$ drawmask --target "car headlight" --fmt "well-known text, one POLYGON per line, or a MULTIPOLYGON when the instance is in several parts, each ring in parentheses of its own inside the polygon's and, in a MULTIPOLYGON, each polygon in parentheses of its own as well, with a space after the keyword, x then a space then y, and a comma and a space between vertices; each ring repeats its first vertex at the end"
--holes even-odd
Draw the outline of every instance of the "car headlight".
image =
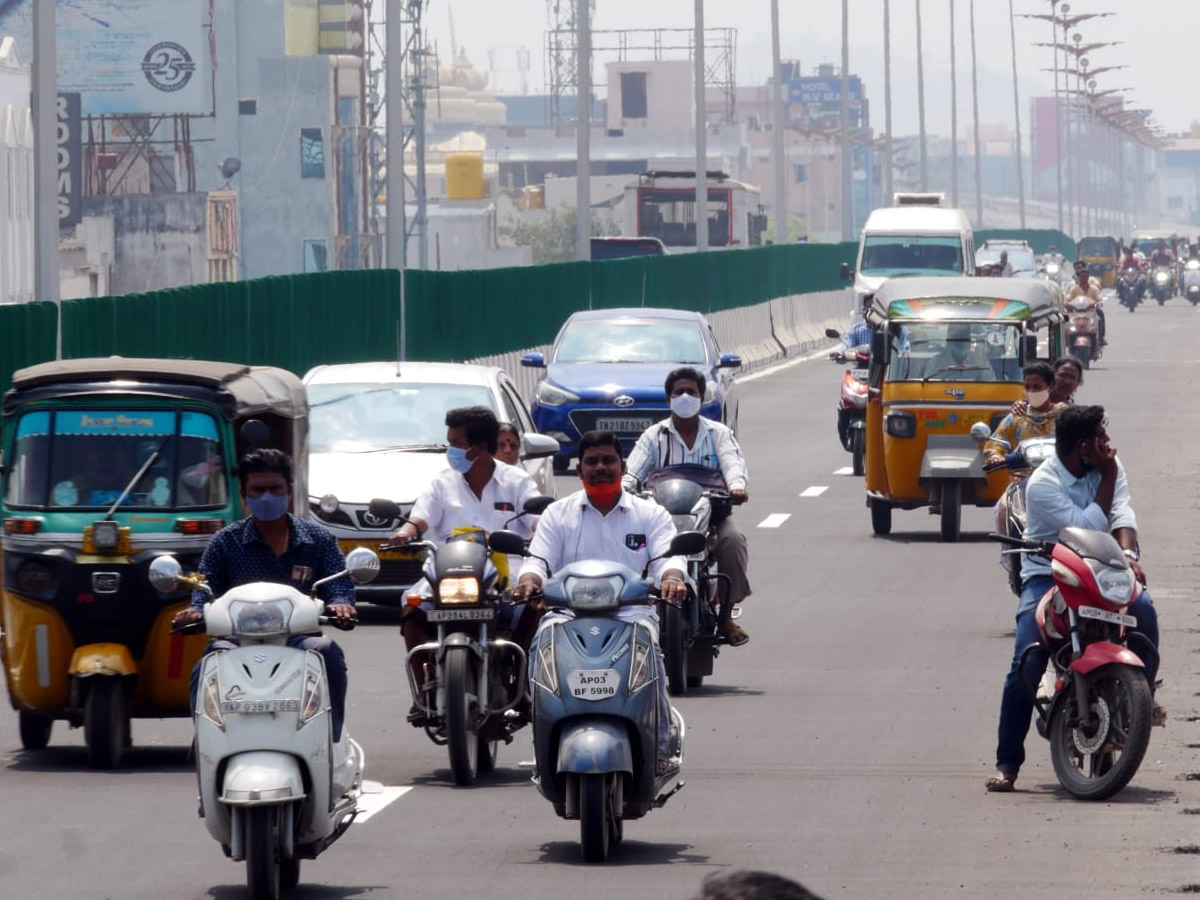
POLYGON ((479 599, 480 587, 478 579, 473 577, 450 577, 442 579, 437 585, 438 603, 449 605, 463 605, 477 603, 479 599))
POLYGON ((580 396, 556 386, 544 380, 538 384, 535 395, 536 401, 545 406, 560 406, 566 403, 579 402, 580 396))
POLYGON ((1092 566, 1092 571, 1096 578, 1101 596, 1108 602, 1125 606, 1133 601, 1135 589, 1135 577, 1131 569, 1116 569, 1106 566, 1092 566))
POLYGON ((201 689, 201 705, 202 715, 223 731, 224 723, 220 707, 220 688, 218 672, 215 670, 210 673, 201 689))
POLYGON ((630 696, 654 680, 654 672, 653 641, 644 626, 637 626, 634 631, 633 648, 630 665, 630 674, 627 684, 627 690, 630 696))
POLYGON ((543 630, 538 639, 532 677, 534 684, 555 695, 560 695, 555 658, 555 635, 558 629, 548 628, 543 630))
POLYGON ((571 577, 565 578, 564 589, 571 608, 583 611, 602 611, 616 609, 619 605, 619 596, 625 581, 619 574, 603 578, 571 577))
POLYGON ((321 497, 318 504, 319 510, 327 516, 333 515, 338 509, 340 504, 338 499, 335 494, 330 493, 321 497))
POLYGON ((234 634, 259 637, 287 634, 293 604, 288 600, 274 600, 262 602, 234 601, 230 603, 229 608, 234 634))
POLYGON ((324 692, 322 688, 321 681, 315 672, 308 671, 302 698, 299 725, 304 725, 325 709, 324 692))

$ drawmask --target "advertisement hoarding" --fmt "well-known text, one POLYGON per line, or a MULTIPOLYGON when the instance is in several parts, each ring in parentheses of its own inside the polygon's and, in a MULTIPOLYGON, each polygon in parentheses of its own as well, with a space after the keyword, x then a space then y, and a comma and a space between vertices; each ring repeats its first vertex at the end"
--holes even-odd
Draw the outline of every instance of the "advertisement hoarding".
POLYGON ((73 227, 79 223, 82 215, 82 136, 81 99, 78 93, 59 93, 57 97, 57 117, 56 140, 58 211, 59 227, 63 229, 73 227))
MULTIPOLYGON (((209 3, 204 0, 56 0, 57 81, 59 91, 80 95, 82 115, 115 114, 208 114, 212 112, 211 52, 209 46, 209 3)), ((22 59, 34 62, 32 26, 33 0, 0 0, 0 33, 16 38, 22 59)))
MULTIPOLYGON (((817 131, 839 128, 843 79, 839 77, 801 77, 788 81, 788 119, 791 127, 804 131, 817 131)), ((850 129, 855 132, 865 131, 869 126, 861 79, 852 75, 849 79, 849 107, 850 129)))

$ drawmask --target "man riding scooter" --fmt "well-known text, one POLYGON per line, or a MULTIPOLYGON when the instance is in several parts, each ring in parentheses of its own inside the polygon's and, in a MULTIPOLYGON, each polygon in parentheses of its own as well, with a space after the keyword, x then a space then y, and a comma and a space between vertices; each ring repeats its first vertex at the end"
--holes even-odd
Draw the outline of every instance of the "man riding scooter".
POLYGON ((1102 302, 1102 295, 1099 282, 1091 278, 1086 263, 1078 259, 1074 265, 1076 279, 1067 293, 1065 299, 1068 304, 1073 300, 1079 297, 1087 297, 1095 302, 1095 307, 1099 321, 1099 338, 1101 346, 1106 346, 1106 325, 1102 302))

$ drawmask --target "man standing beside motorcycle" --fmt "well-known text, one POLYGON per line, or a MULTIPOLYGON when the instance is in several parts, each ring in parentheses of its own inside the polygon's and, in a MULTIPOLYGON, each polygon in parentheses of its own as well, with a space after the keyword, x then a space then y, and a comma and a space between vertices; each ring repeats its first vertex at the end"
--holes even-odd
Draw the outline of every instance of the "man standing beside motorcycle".
MULTIPOLYGON (((1074 527, 1110 532, 1123 550, 1138 581, 1144 586, 1147 580, 1139 562, 1137 528, 1125 472, 1109 442, 1104 409, 1099 406, 1079 406, 1062 411, 1057 422, 1055 455, 1042 464, 1029 478, 1026 489, 1027 517, 1024 540, 1056 542, 1060 529, 1074 527)), ((996 772, 984 783, 989 792, 1011 792, 1025 757, 1024 744, 1034 707, 1031 697, 1048 659, 1045 651, 1030 653, 1025 671, 1034 678, 1032 684, 1019 684, 1018 667, 1023 650, 1040 638, 1035 612, 1043 596, 1053 587, 1049 561, 1030 553, 1022 562, 1023 587, 1016 613, 1015 651, 1003 690, 998 733, 996 772)), ((1158 648, 1158 617, 1148 592, 1144 590, 1125 611, 1137 619, 1137 629, 1158 648)), ((1167 711, 1156 705, 1153 722, 1163 724, 1167 711)))
MULTIPOLYGON (((243 500, 251 515, 218 531, 207 545, 197 571, 205 577, 214 597, 219 597, 235 586, 256 582, 284 583, 308 595, 317 581, 345 570, 345 560, 332 533, 318 524, 301 519, 287 512, 293 485, 293 461, 279 449, 257 449, 245 455, 237 466, 243 500)), ((287 645, 320 653, 324 659, 330 694, 333 739, 335 743, 341 739, 348 679, 344 650, 329 637, 317 634, 289 636, 287 645)), ((317 592, 326 605, 325 613, 341 624, 354 623, 356 616, 354 583, 348 575, 325 584, 317 592)), ((175 615, 172 627, 181 627, 202 621, 204 604, 211 598, 206 592, 194 591, 190 607, 175 615)), ((205 653, 238 647, 235 638, 212 639, 205 653)), ((191 675, 191 702, 194 710, 201 664, 197 663, 191 675)))
MULTIPOLYGON (((405 524, 394 535, 392 542, 403 545, 425 533, 439 546, 450 540, 456 529, 480 528, 489 533, 508 527, 528 540, 534 527, 529 517, 518 517, 527 499, 540 494, 532 477, 522 469, 496 460, 500 427, 494 413, 485 406, 451 409, 446 415, 448 468, 437 475, 427 491, 418 498, 405 524)), ((432 639, 425 615, 433 604, 426 597, 419 607, 404 605, 401 629, 408 651, 432 639)), ((512 626, 515 641, 527 652, 538 620, 533 610, 509 610, 513 621, 500 624, 512 626)), ((418 727, 424 724, 424 713, 415 702, 409 712, 409 721, 418 727)), ((423 675, 413 663, 419 686, 423 675)))
MULTIPOLYGON (((655 502, 630 494, 621 487, 625 468, 619 437, 609 432, 593 431, 582 434, 578 447, 579 461, 576 471, 582 482, 582 489, 551 504, 542 515, 512 595, 514 600, 527 601, 541 589, 548 565, 551 574, 571 563, 590 559, 617 562, 639 573, 648 568, 665 602, 679 606, 687 598, 684 561, 675 557, 664 557, 676 532, 671 516, 655 502)), ((658 618, 653 606, 623 606, 617 615, 626 621, 647 621, 655 637, 656 682, 659 695, 659 767, 671 766, 668 729, 671 719, 664 662, 657 642, 658 618)), ((553 624, 554 616, 544 616, 538 634, 553 624)), ((533 658, 536 636, 529 657, 533 658)), ((569 611, 555 614, 569 617, 569 611)))
MULTIPOLYGON (((706 388, 706 377, 693 367, 679 367, 666 376, 665 389, 672 413, 670 417, 653 425, 642 434, 631 452, 623 482, 626 490, 635 491, 651 472, 669 466, 692 464, 720 471, 730 492, 730 503, 738 505, 748 501, 748 470, 740 447, 730 427, 699 415, 706 388)), ((747 575, 748 563, 748 540, 729 515, 718 523, 716 556, 719 572, 729 576, 729 596, 721 597, 718 630, 731 646, 741 646, 749 640, 748 634, 732 620, 733 609, 752 593, 747 575)), ((865 340, 870 341, 869 329, 865 340)))
POLYGON ((1099 337, 1101 346, 1106 346, 1106 323, 1102 303, 1102 294, 1100 285, 1098 281, 1091 279, 1086 263, 1081 260, 1077 260, 1074 265, 1076 279, 1067 292, 1065 302, 1069 304, 1073 300, 1079 297, 1085 297, 1094 301, 1099 323, 1099 337))

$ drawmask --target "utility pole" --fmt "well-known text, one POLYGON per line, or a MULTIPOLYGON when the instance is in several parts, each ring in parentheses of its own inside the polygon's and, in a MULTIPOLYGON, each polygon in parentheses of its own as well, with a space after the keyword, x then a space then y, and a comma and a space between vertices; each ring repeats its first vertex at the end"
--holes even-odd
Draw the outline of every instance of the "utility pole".
POLYGON ((703 252, 709 250, 708 215, 706 116, 704 22, 704 0, 695 0, 694 73, 696 142, 696 186, 695 217, 696 251, 703 252))
POLYGON ((406 292, 404 283, 406 266, 406 239, 404 134, 402 0, 387 0, 385 12, 385 38, 386 50, 385 97, 387 128, 386 137, 386 199, 387 233, 386 247, 388 267, 399 270, 400 288, 400 328, 398 353, 401 363, 406 359, 406 292))
POLYGON ((925 106, 924 74, 922 40, 921 9, 921 0, 916 0, 917 48, 917 71, 919 114, 919 146, 920 168, 920 191, 929 191, 925 106))
POLYGON ((957 126, 957 91, 955 13, 955 0, 949 0, 950 32, 951 100, 951 188, 952 204, 955 208, 959 207, 958 135, 957 126))
POLYGON ((35 134, 35 299, 56 304, 56 359, 62 359, 62 318, 60 278, 57 169, 57 102, 55 26, 56 22, 55 0, 34 0, 33 27, 34 46, 32 103, 35 134))
MULTIPOLYGON (((771 82, 774 93, 772 100, 773 120, 773 134, 774 176, 775 184, 774 199, 776 226, 776 244, 787 243, 789 225, 787 170, 785 151, 784 119, 785 113, 784 92, 788 88, 783 84, 780 45, 779 0, 771 0, 772 46, 773 67, 774 75, 771 82)), ((808 181, 806 168, 806 191, 808 181)))
POLYGON ((976 214, 975 227, 983 227, 982 169, 977 68, 976 34, 975 25, 975 0, 970 0, 970 26, 972 81, 974 149, 976 214))
POLYGON ((590 9, 590 0, 577 0, 577 81, 578 85, 576 119, 577 145, 576 254, 577 260, 588 260, 590 256, 591 204, 590 180, 591 174, 590 148, 592 69, 590 9))
POLYGON ((850 126, 849 105, 850 76, 849 69, 849 7, 848 0, 842 0, 842 83, 840 119, 841 135, 841 199, 842 241, 853 241, 855 230, 855 220, 853 198, 853 149, 850 126))
POLYGON ((885 129, 884 152, 884 190, 885 202, 891 204, 894 192, 893 169, 892 126, 891 69, 891 43, 890 0, 884 0, 884 52, 885 84, 885 129))
POLYGON ((1010 30, 1012 57, 1014 111, 1015 121, 1017 174, 1018 184, 1020 225, 1023 230, 1026 226, 1025 193, 1023 167, 1023 146, 1021 134, 1021 124, 1020 101, 1018 85, 1016 42, 1015 37, 1015 19, 1013 7, 1013 0, 1009 0, 1010 30))

